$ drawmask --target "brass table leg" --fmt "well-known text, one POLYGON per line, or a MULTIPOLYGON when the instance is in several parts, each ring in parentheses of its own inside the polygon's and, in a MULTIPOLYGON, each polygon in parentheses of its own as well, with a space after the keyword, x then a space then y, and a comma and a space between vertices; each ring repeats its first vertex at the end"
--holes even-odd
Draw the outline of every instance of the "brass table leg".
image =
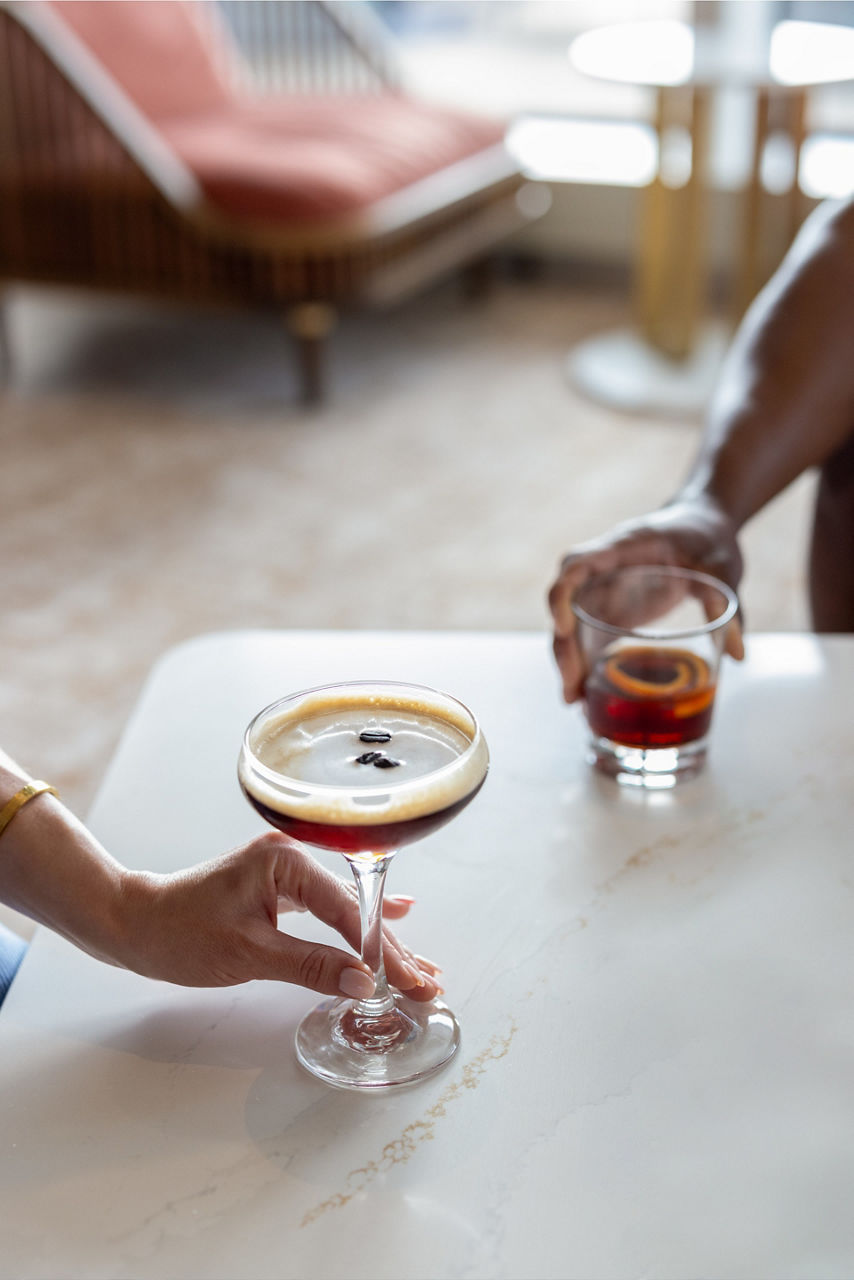
POLYGON ((640 240, 636 282, 636 302, 639 327, 646 341, 655 349, 675 360, 686 359, 695 344, 705 300, 704 237, 707 215, 707 173, 712 90, 699 88, 662 88, 658 90, 655 123, 659 146, 659 169, 652 183, 644 190, 640 226, 640 240), (690 174, 684 185, 675 187, 666 182, 662 164, 668 143, 668 134, 677 127, 687 127, 691 142, 690 174))
POLYGON ((799 161, 805 136, 806 92, 801 89, 762 90, 756 94, 754 137, 751 170, 745 194, 743 233, 733 290, 734 321, 737 323, 778 264, 794 238, 802 220, 804 211, 799 184, 799 161), (792 149, 793 161, 789 187, 782 195, 785 199, 784 222, 781 237, 779 223, 776 229, 780 252, 769 252, 769 241, 772 231, 766 212, 769 199, 762 182, 762 161, 769 138, 775 133, 784 134, 792 149))

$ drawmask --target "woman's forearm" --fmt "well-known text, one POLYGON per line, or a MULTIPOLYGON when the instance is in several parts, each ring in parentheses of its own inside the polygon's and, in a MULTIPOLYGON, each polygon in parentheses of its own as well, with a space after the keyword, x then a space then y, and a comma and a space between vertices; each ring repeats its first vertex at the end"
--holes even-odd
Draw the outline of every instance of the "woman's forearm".
MULTIPOLYGON (((111 858, 77 818, 49 792, 32 797, 16 813, 0 837, 0 901, 66 937, 98 958, 114 961, 122 935, 122 910, 131 884, 132 874, 111 858)), ((0 751, 0 808, 31 779, 28 773, 0 751)))
MULTIPOLYGON (((224 986, 260 979, 299 983, 328 995, 370 996, 376 984, 368 966, 353 951, 294 937, 277 928, 280 911, 306 909, 339 932, 349 948, 359 947, 360 917, 357 897, 295 842, 272 830, 218 858, 164 875, 128 870, 111 857, 91 834, 55 797, 45 791, 27 800, 0 834, 0 900, 57 932, 98 959, 149 977, 190 986, 224 986)), ((411 954, 388 930, 385 936, 385 963, 389 981, 416 1001, 431 1001, 440 991, 435 964, 411 954)), ((0 750, 0 810, 32 779, 0 750)), ((407 913, 412 900, 386 899, 385 915, 398 919, 407 913)))

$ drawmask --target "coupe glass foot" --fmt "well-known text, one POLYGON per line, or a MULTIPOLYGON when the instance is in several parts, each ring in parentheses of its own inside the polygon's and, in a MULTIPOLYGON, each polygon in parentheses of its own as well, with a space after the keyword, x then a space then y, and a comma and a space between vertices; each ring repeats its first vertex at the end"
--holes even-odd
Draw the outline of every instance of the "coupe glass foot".
POLYGON ((434 1001, 426 1005, 396 995, 394 1009, 377 1019, 367 1020, 359 1015, 356 1001, 345 999, 328 1000, 315 1007, 302 1020, 296 1033, 296 1051, 299 1062, 306 1070, 333 1087, 366 1091, 377 1091, 414 1084, 446 1065, 457 1051, 461 1039, 456 1017, 442 1002, 434 1001))

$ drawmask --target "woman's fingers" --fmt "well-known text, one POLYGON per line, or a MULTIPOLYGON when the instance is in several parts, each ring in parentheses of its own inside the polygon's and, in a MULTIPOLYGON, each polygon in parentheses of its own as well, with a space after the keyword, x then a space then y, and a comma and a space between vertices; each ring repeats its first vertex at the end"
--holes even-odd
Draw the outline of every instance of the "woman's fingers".
MULTIPOLYGON (((276 878, 279 895, 309 910, 319 919, 338 931, 357 953, 361 945, 361 927, 358 901, 354 886, 347 884, 320 865, 303 849, 289 841, 280 851, 277 859, 276 878)), ((384 962, 388 981, 414 999, 429 1000, 439 993, 439 985, 431 971, 422 967, 389 930, 384 928, 384 962)), ((404 895, 389 898, 390 916, 398 919, 407 913, 413 900, 404 895)))
POLYGON ((407 895, 392 895, 384 897, 383 906, 383 916, 387 919, 399 919, 403 917, 407 914, 414 903, 415 899, 407 895))
POLYGON ((267 941, 261 952, 260 966, 264 970, 256 975, 261 978, 295 983, 324 994, 366 998, 375 992, 375 982, 369 968, 357 957, 336 948, 296 938, 277 930, 267 941))
POLYGON ((419 1000, 428 1000, 443 992, 438 976, 442 971, 438 965, 408 948, 388 927, 383 926, 383 951, 386 970, 390 982, 404 992, 411 998, 419 1000), (393 973, 399 973, 399 977, 392 977, 393 973))

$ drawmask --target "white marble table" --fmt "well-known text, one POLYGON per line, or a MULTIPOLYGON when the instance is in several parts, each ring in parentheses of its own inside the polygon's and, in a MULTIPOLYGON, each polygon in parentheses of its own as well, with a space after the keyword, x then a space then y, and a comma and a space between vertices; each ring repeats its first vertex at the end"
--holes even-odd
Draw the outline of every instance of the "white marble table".
POLYGON ((41 929, 0 1015, 0 1276, 30 1278, 315 1277, 319 1278, 580 1277, 850 1277, 854 1272, 854 787, 854 638, 752 637, 746 664, 727 666, 708 773, 672 794, 624 792, 581 765, 581 713, 561 705, 544 635, 244 633, 207 636, 171 652, 153 673, 90 817, 101 839, 128 864, 164 869, 196 861, 257 833, 261 824, 237 791, 234 768, 241 731, 252 713, 280 693, 327 679, 377 675, 444 685, 478 710, 493 750, 493 772, 481 796, 454 824, 398 857, 389 884, 418 898, 405 938, 444 963, 447 993, 464 1026, 460 1057, 427 1085, 379 1098, 332 1091, 300 1072, 291 1049, 294 1026, 314 995, 268 983, 214 992, 182 990, 102 966, 41 929))

